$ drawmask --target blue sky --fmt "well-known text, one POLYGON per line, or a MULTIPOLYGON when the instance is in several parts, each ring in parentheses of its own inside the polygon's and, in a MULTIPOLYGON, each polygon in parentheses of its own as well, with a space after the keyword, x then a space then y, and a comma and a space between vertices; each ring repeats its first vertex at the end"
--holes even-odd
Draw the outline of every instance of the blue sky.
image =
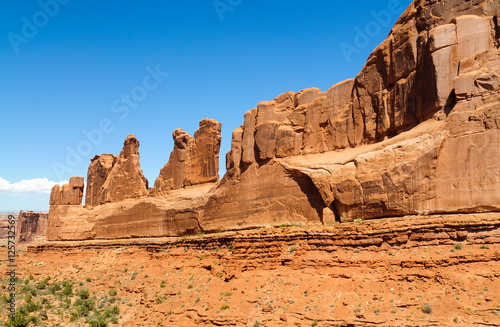
POLYGON ((230 150, 231 131, 243 123, 243 114, 261 101, 270 100, 284 92, 316 87, 324 91, 334 84, 357 75, 372 50, 386 37, 394 23, 411 1, 406 0, 341 2, 322 0, 313 2, 297 1, 216 0, 182 1, 112 1, 43 0, 10 2, 0 13, 0 115, 3 155, 0 164, 0 210, 48 210, 49 192, 54 182, 68 181, 71 176, 86 176, 88 164, 94 155, 104 153, 119 154, 125 137, 134 133, 140 142, 141 167, 151 186, 167 161, 173 147, 172 130, 182 128, 192 135, 202 118, 214 118, 222 123, 221 174, 225 171, 225 153, 230 150))

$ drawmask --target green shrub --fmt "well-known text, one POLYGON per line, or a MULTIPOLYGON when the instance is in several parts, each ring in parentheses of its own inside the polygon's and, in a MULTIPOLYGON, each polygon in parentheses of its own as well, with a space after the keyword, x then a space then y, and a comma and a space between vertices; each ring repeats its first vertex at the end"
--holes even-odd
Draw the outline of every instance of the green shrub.
POLYGON ((37 286, 37 288, 42 290, 46 288, 47 286, 47 284, 50 279, 50 277, 47 277, 41 281, 37 286))
POLYGON ((108 295, 112 297, 116 296, 117 294, 117 290, 115 289, 111 289, 108 291, 108 295))
POLYGON ((110 308, 106 308, 105 312, 104 310, 105 316, 105 317, 109 317, 115 315, 119 315, 120 311, 118 306, 114 305, 116 306, 114 306, 110 308))
POLYGON ((63 281, 62 284, 63 288, 62 290, 62 294, 66 296, 69 296, 73 294, 73 283, 69 283, 65 281, 63 281))
POLYGON ((422 308, 422 311, 427 314, 431 314, 433 309, 432 310, 432 306, 428 303, 425 303, 422 308))
POLYGON ((105 317, 98 314, 96 314, 89 318, 87 318, 87 323, 88 323, 90 327, 107 327, 107 322, 105 317))
POLYGON ((73 305, 75 307, 75 311, 71 314, 76 318, 82 317, 86 317, 89 315, 90 311, 94 310, 95 306, 95 303, 93 299, 85 298, 78 298, 73 305))
POLYGON ((49 292, 54 295, 55 295, 56 292, 61 290, 61 286, 60 283, 56 282, 55 281, 53 285, 49 287, 49 292))
POLYGON ((27 300, 24 306, 24 307, 27 312, 34 312, 39 310, 43 307, 41 305, 31 301, 31 299, 30 298, 28 302, 27 300))
POLYGON ((76 307, 74 312, 70 313, 76 318, 89 316, 88 315, 90 311, 89 308, 83 305, 80 305, 76 307))
POLYGON ((60 306, 65 309, 69 309, 71 306, 71 301, 70 299, 66 299, 62 302, 61 302, 60 306))
POLYGON ((24 327, 28 326, 32 321, 35 325, 37 322, 37 318, 34 316, 30 316, 27 312, 20 309, 15 313, 13 317, 9 318, 5 323, 5 327, 24 327))
POLYGON ((88 299, 90 296, 90 292, 86 289, 82 289, 77 292, 77 296, 81 298, 79 299, 88 299))

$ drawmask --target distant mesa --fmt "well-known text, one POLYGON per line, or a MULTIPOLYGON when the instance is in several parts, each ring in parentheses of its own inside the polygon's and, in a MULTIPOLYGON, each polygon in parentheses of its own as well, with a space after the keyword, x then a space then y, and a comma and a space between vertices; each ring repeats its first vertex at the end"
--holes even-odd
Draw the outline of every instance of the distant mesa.
POLYGON ((46 236, 48 219, 48 213, 44 212, 40 212, 26 211, 20 210, 18 217, 16 232, 16 243, 20 244, 27 243, 31 243, 42 242, 46 240, 46 236))
POLYGON ((213 119, 203 119, 193 137, 181 129, 173 131, 174 148, 151 189, 140 168, 138 140, 132 135, 127 136, 121 155, 104 154, 93 158, 88 169, 85 206, 81 205, 83 193, 83 177, 72 178, 67 186, 54 186, 51 194, 47 233, 47 240, 76 240, 171 236, 243 229, 282 224, 326 224, 330 222, 415 215, 470 213, 500 211, 500 36, 498 24, 500 12, 497 1, 463 2, 452 0, 436 2, 416 0, 406 9, 384 41, 372 52, 362 70, 356 77, 334 85, 325 92, 315 88, 281 94, 271 101, 264 101, 244 114, 243 124, 233 131, 231 151, 226 154, 226 173, 220 181, 218 176, 221 124, 213 119))
POLYGON ((8 217, 9 215, 13 215, 15 217, 19 216, 17 212, 3 212, 1 213, 0 214, 0 239, 7 239, 8 237, 8 228, 10 224, 9 223, 8 217))

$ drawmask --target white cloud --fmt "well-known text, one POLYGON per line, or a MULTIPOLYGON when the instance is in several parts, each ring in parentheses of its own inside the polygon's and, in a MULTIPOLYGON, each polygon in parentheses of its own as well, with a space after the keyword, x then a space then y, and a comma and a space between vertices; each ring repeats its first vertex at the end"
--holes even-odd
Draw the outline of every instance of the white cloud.
POLYGON ((50 181, 46 178, 38 178, 27 180, 22 180, 16 183, 12 183, 0 177, 0 192, 3 193, 20 194, 25 193, 29 193, 50 194, 52 187, 56 184, 62 185, 69 183, 68 181, 54 182, 50 181))

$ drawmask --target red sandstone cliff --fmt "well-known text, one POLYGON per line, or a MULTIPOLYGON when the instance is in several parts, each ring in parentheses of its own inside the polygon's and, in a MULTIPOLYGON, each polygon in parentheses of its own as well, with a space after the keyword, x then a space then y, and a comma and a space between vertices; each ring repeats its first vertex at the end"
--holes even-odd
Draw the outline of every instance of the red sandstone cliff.
POLYGON ((221 124, 213 119, 203 119, 200 123, 199 128, 192 137, 182 129, 178 129, 173 132, 174 145, 174 149, 171 154, 169 161, 161 171, 159 176, 155 182, 153 192, 156 193, 168 191, 194 185, 213 182, 217 182, 219 178, 218 172, 219 166, 219 153, 221 138, 221 124))
POLYGON ((91 163, 88 168, 87 181, 85 204, 92 206, 100 204, 100 198, 103 186, 107 179, 113 167, 116 163, 118 158, 111 154, 101 154, 103 155, 98 155, 91 159, 91 163))
POLYGON ((218 179, 218 160, 221 136, 221 124, 211 119, 205 119, 200 122, 200 127, 192 137, 180 129, 173 132, 175 145, 169 161, 161 171, 154 188, 150 190, 140 168, 139 159, 139 143, 133 134, 128 136, 120 156, 116 157, 111 154, 104 154, 93 158, 88 170, 85 209, 77 203, 64 203, 58 199, 65 196, 72 187, 64 185, 65 193, 54 186, 51 202, 48 239, 80 239, 103 238, 121 238, 147 236, 174 236, 187 233, 196 233, 202 230, 199 225, 200 213, 209 196, 209 190, 218 179), (189 189, 183 188, 197 184, 189 189))
POLYGON ((124 143, 123 149, 117 158, 108 175, 101 187, 97 196, 96 204, 100 204, 119 201, 132 198, 139 198, 147 195, 149 191, 147 179, 143 176, 139 161, 139 142, 134 135, 128 135, 124 143))
POLYGON ((57 185, 59 184, 54 185, 51 191, 50 200, 50 205, 79 205, 82 203, 83 193, 84 181, 83 177, 71 177, 69 183, 62 186, 57 185))
POLYGON ((74 195, 64 195, 72 190, 55 191, 51 203, 48 238, 52 240, 178 235, 200 231, 232 230, 288 223, 324 223, 334 220, 428 214, 500 211, 500 56, 499 1, 415 0, 398 20, 386 40, 375 49, 356 78, 333 85, 326 93, 314 88, 296 92, 287 92, 270 101, 261 102, 245 114, 243 125, 232 133, 232 150, 227 154, 227 173, 217 184, 217 170, 220 139, 220 123, 205 119, 193 138, 182 130, 174 131, 175 148, 150 193, 139 168, 137 139, 131 137, 116 162, 110 154, 103 163, 92 161, 87 181, 93 181, 88 193, 92 210, 75 205, 74 195))
POLYGON ((46 240, 46 236, 48 217, 48 213, 28 211, 25 212, 21 210, 18 217, 17 227, 16 234, 16 243, 25 243, 42 242, 46 240))
POLYGON ((0 239, 6 239, 8 236, 8 229, 9 225, 8 216, 10 215, 14 215, 12 216, 17 217, 18 213, 11 212, 8 212, 4 213, 0 213, 0 239))
POLYGON ((357 77, 332 86, 325 94, 316 89, 308 89, 297 93, 287 92, 270 101, 262 102, 246 113, 244 124, 233 132, 232 150, 228 155, 228 173, 206 205, 202 225, 207 231, 256 225, 276 220, 293 222, 339 220, 347 220, 415 214, 469 212, 500 210, 499 94, 500 60, 498 27, 499 1, 446 1, 442 2, 414 1, 399 19, 386 40, 376 48, 357 77), (299 182, 283 191, 285 181, 297 180, 300 175, 303 187, 299 182), (280 181, 277 187, 270 191, 269 179, 280 181), (318 215, 305 212, 315 209, 318 215), (323 201, 317 202, 318 193, 323 201))

